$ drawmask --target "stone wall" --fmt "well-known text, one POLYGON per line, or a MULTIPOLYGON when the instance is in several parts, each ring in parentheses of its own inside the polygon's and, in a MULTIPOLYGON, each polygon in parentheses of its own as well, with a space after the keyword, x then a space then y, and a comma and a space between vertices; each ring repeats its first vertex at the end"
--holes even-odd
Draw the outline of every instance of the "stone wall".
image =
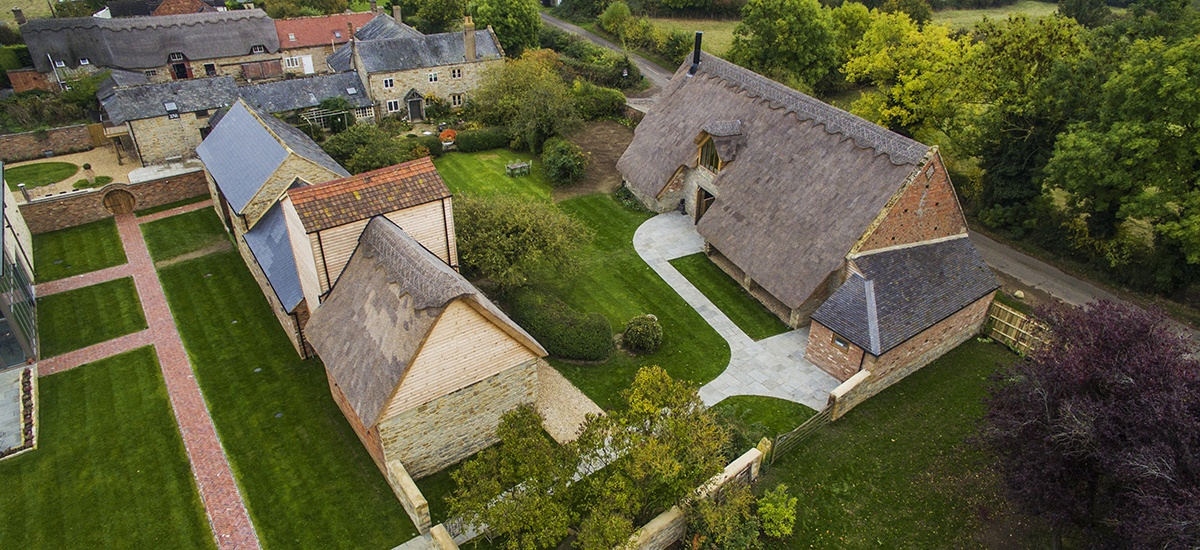
POLYGON ((78 152, 92 149, 94 145, 86 124, 81 124, 40 131, 4 135, 0 136, 0 161, 8 163, 45 157, 44 151, 52 151, 56 155, 78 152))
POLYGON ((540 359, 536 359, 506 370, 486 379, 403 412, 383 422, 378 428, 387 460, 400 460, 413 477, 418 479, 439 471, 497 442, 496 430, 502 415, 518 405, 535 402, 537 387, 537 369, 540 359))
POLYGON ((171 119, 166 116, 130 121, 129 126, 143 166, 163 163, 169 157, 196 158, 196 149, 202 141, 201 129, 209 127, 209 116, 199 117, 193 112, 184 112, 176 119, 171 119))
POLYGON ((492 59, 473 62, 385 73, 372 73, 367 77, 370 96, 379 108, 382 115, 395 114, 388 111, 386 103, 390 100, 400 100, 399 112, 406 116, 407 107, 403 99, 409 91, 414 89, 424 96, 432 94, 444 100, 449 104, 452 94, 461 94, 464 101, 478 86, 484 71, 489 67, 503 64, 503 59, 492 59), (451 78, 454 69, 462 69, 462 78, 451 78), (439 76, 437 82, 429 82, 429 73, 435 73, 439 76), (392 79, 394 85, 389 88, 385 87, 385 79, 392 79))
POLYGON ((388 460, 386 467, 386 473, 388 482, 398 499, 413 522, 419 533, 426 534, 432 526, 428 503, 423 495, 400 461, 396 460, 388 460))
POLYGON ((33 234, 39 234, 89 223, 114 216, 103 206, 103 198, 110 191, 120 189, 130 192, 136 199, 135 209, 145 209, 207 194, 207 189, 204 171, 198 168, 191 172, 135 184, 112 183, 97 190, 76 192, 39 199, 20 205, 20 211, 33 234))
POLYGON ((831 330, 820 323, 815 321, 811 323, 807 347, 805 351, 805 358, 840 381, 846 381, 858 371, 863 360, 864 350, 845 339, 837 336, 831 330), (844 348, 834 342, 835 337, 845 344, 844 348))

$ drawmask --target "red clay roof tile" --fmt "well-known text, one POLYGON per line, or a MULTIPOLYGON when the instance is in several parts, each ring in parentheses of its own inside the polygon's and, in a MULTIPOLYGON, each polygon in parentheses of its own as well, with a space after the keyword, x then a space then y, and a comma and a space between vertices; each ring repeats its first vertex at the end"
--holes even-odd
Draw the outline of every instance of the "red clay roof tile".
POLYGON ((285 49, 344 43, 348 41, 350 37, 347 23, 353 23, 355 29, 360 28, 368 23, 376 15, 369 12, 361 13, 339 14, 279 20, 275 21, 280 47, 285 49))
POLYGON ((311 233, 450 197, 451 193, 429 157, 424 158, 316 185, 290 189, 288 193, 307 232, 311 233))

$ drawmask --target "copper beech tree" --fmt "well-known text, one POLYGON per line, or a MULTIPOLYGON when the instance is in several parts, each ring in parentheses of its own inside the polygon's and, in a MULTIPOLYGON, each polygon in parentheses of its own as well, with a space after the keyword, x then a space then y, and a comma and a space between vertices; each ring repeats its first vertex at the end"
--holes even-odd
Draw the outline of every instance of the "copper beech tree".
POLYGON ((1044 314, 1052 328, 1046 345, 996 376, 982 427, 982 440, 997 453, 1009 493, 1018 505, 1052 524, 1056 548, 1061 542, 1064 529, 1087 540, 1087 545, 1141 548, 1200 548, 1200 366, 1193 341, 1161 314, 1110 302, 1100 302, 1083 309, 1057 309, 1044 314))

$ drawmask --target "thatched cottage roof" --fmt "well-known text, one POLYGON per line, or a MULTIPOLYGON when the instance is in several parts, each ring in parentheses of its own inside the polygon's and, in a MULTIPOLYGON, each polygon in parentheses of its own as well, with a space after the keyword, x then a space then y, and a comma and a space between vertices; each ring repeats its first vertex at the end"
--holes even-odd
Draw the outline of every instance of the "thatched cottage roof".
POLYGON ((883 354, 999 288, 992 272, 964 233, 948 240, 871 253, 852 260, 861 274, 854 274, 813 314, 812 318, 871 354, 878 356, 883 354))
POLYGON ((512 321, 469 282, 388 219, 381 216, 372 219, 361 235, 358 246, 325 302, 314 311, 306 327, 308 339, 324 362, 327 370, 346 396, 346 400, 367 428, 374 425, 441 314, 454 300, 467 300, 504 331, 540 356, 547 353, 532 337, 512 321))
POLYGON ((718 137, 718 150, 723 159, 736 151, 736 158, 722 169, 715 181, 719 196, 696 227, 702 236, 770 293, 792 309, 801 305, 833 270, 837 270, 851 247, 929 153, 930 148, 709 54, 703 54, 697 75, 688 77, 689 62, 681 66, 636 131, 634 139, 616 166, 629 186, 650 197, 659 196, 679 168, 696 164, 697 139, 703 131, 718 137))
POLYGON ((105 19, 95 17, 34 19, 21 26, 21 33, 29 49, 35 68, 40 72, 51 72, 52 65, 46 55, 70 68, 78 67, 80 58, 86 58, 94 66, 133 69, 147 69, 165 66, 171 53, 181 53, 190 61, 250 55, 253 46, 263 46, 267 52, 274 53, 280 49, 273 21, 260 9, 177 15, 105 19))

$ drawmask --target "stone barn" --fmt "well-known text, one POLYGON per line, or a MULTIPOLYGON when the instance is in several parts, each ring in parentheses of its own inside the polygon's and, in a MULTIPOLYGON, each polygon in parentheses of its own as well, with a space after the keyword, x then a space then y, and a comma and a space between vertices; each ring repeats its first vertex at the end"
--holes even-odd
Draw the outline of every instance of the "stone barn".
POLYGON ((677 210, 692 218, 710 258, 790 327, 811 326, 806 357, 843 382, 863 369, 872 372, 881 389, 979 331, 998 283, 968 239, 967 224, 938 151, 707 53, 695 52, 675 74, 636 131, 633 141, 617 164, 628 189, 651 209, 661 212, 677 210))
POLYGON ((404 469, 414 478, 430 475, 498 441, 495 434, 501 415, 522 404, 536 401, 538 368, 547 352, 461 275, 386 217, 371 218, 360 238, 356 250, 322 305, 314 310, 307 327, 308 339, 325 364, 332 395, 378 466, 391 481, 404 469))

